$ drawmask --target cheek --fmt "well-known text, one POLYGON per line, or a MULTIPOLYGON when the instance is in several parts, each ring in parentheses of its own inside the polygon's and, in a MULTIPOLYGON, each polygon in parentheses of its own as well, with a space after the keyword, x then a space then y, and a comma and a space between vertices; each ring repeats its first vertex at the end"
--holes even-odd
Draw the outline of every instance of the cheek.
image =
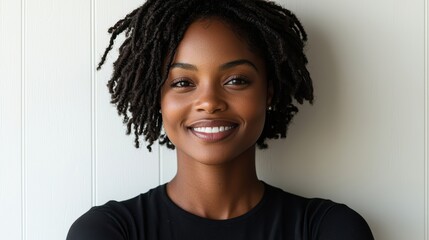
POLYGON ((179 109, 178 104, 178 103, 174 101, 168 95, 166 96, 162 96, 161 101, 161 111, 163 119, 163 123, 165 128, 175 119, 178 114, 175 112, 179 109))
POLYGON ((187 107, 185 103, 179 98, 174 97, 174 94, 161 94, 161 110, 162 116, 163 126, 167 134, 171 140, 175 138, 175 133, 174 129, 181 127, 184 120, 184 116, 186 116, 187 107))
POLYGON ((259 136, 262 132, 264 126, 266 110, 266 94, 259 92, 251 97, 242 100, 238 102, 236 108, 240 110, 243 118, 245 118, 249 128, 251 128, 255 134, 259 136))
POLYGON ((257 134, 259 136, 262 132, 264 125, 265 121, 265 117, 266 111, 265 106, 261 106, 254 106, 252 110, 248 112, 248 122, 257 134))

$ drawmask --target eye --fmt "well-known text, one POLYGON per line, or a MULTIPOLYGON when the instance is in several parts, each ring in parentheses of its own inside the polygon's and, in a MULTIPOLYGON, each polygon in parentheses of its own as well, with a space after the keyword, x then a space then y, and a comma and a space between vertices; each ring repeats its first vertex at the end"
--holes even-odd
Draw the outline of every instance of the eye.
POLYGON ((194 85, 191 81, 185 78, 180 78, 175 80, 169 85, 173 88, 186 88, 193 87, 194 85))
POLYGON ((233 76, 229 78, 225 84, 226 85, 230 85, 239 87, 243 87, 249 85, 250 83, 250 82, 247 78, 240 76, 233 76))

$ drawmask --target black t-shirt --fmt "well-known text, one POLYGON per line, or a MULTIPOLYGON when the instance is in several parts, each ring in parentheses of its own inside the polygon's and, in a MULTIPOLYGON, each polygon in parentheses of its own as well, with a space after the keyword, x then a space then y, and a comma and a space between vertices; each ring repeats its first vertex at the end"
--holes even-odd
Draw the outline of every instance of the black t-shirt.
POLYGON ((343 204, 338 204, 328 200, 318 199, 309 199, 294 195, 266 184, 263 198, 252 210, 241 216, 225 220, 211 220, 194 215, 182 209, 172 202, 166 192, 166 185, 162 185, 136 197, 122 202, 111 201, 101 206, 93 207, 73 224, 67 236, 67 240, 152 240, 156 239, 167 240, 250 240, 344 240, 368 240, 373 239, 370 229, 364 219, 357 213, 343 204))

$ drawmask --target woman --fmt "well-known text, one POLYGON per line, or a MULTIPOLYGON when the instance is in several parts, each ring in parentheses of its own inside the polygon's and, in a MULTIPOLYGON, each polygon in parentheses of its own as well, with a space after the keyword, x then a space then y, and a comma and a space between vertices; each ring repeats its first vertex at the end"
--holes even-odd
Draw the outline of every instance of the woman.
POLYGON ((298 110, 293 102, 313 101, 312 83, 306 67, 307 60, 303 52, 306 33, 297 18, 289 11, 271 2, 259 0, 154 0, 150 0, 109 29, 112 38, 99 66, 103 64, 116 36, 126 30, 126 38, 120 49, 120 54, 114 65, 114 72, 108 84, 112 99, 128 128, 128 135, 133 128, 138 148, 141 134, 148 143, 148 150, 156 139, 170 148, 176 148, 178 165, 177 174, 170 182, 129 200, 121 202, 112 201, 102 206, 94 207, 76 221, 69 231, 68 240, 90 240, 191 239, 373 239, 370 229, 362 217, 346 206, 328 200, 303 198, 283 191, 258 180, 255 167, 255 147, 266 148, 266 139, 285 137, 289 122, 298 110))

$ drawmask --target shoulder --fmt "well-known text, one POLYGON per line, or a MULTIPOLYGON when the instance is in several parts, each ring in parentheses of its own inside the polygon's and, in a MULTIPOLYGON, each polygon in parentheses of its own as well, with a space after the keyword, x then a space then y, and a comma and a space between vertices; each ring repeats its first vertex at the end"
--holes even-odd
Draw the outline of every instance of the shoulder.
POLYGON ((349 239, 350 240, 370 240, 374 239, 372 235, 371 231, 367 223, 362 216, 352 209, 347 206, 343 204, 339 204, 333 203, 328 209, 324 210, 324 214, 321 216, 319 224, 317 222, 318 227, 317 231, 318 239, 323 240, 349 239))
POLYGON ((125 201, 110 201, 103 205, 99 206, 93 207, 74 222, 70 228, 67 236, 67 240, 112 240, 135 239, 140 235, 143 230, 140 226, 142 226, 148 217, 147 209, 155 202, 160 187, 153 189, 146 193, 125 201))
POLYGON ((306 236, 308 239, 329 240, 343 239, 354 240, 370 240, 374 239, 367 223, 362 216, 352 209, 343 204, 337 203, 330 200, 318 198, 307 198, 292 194, 275 187, 269 186, 276 202, 276 207, 281 206, 284 215, 290 216, 294 216, 294 220, 296 229, 300 229, 302 236, 306 236))
MULTIPOLYGON (((94 207, 80 217, 74 222, 69 230, 67 237, 67 240, 96 240, 107 239, 105 240, 114 239, 119 239, 117 240, 125 239, 123 231, 118 223, 117 225, 117 218, 116 214, 111 215, 108 210, 104 207, 94 207)), ((106 206, 110 203, 107 203, 106 205, 106 206)))

